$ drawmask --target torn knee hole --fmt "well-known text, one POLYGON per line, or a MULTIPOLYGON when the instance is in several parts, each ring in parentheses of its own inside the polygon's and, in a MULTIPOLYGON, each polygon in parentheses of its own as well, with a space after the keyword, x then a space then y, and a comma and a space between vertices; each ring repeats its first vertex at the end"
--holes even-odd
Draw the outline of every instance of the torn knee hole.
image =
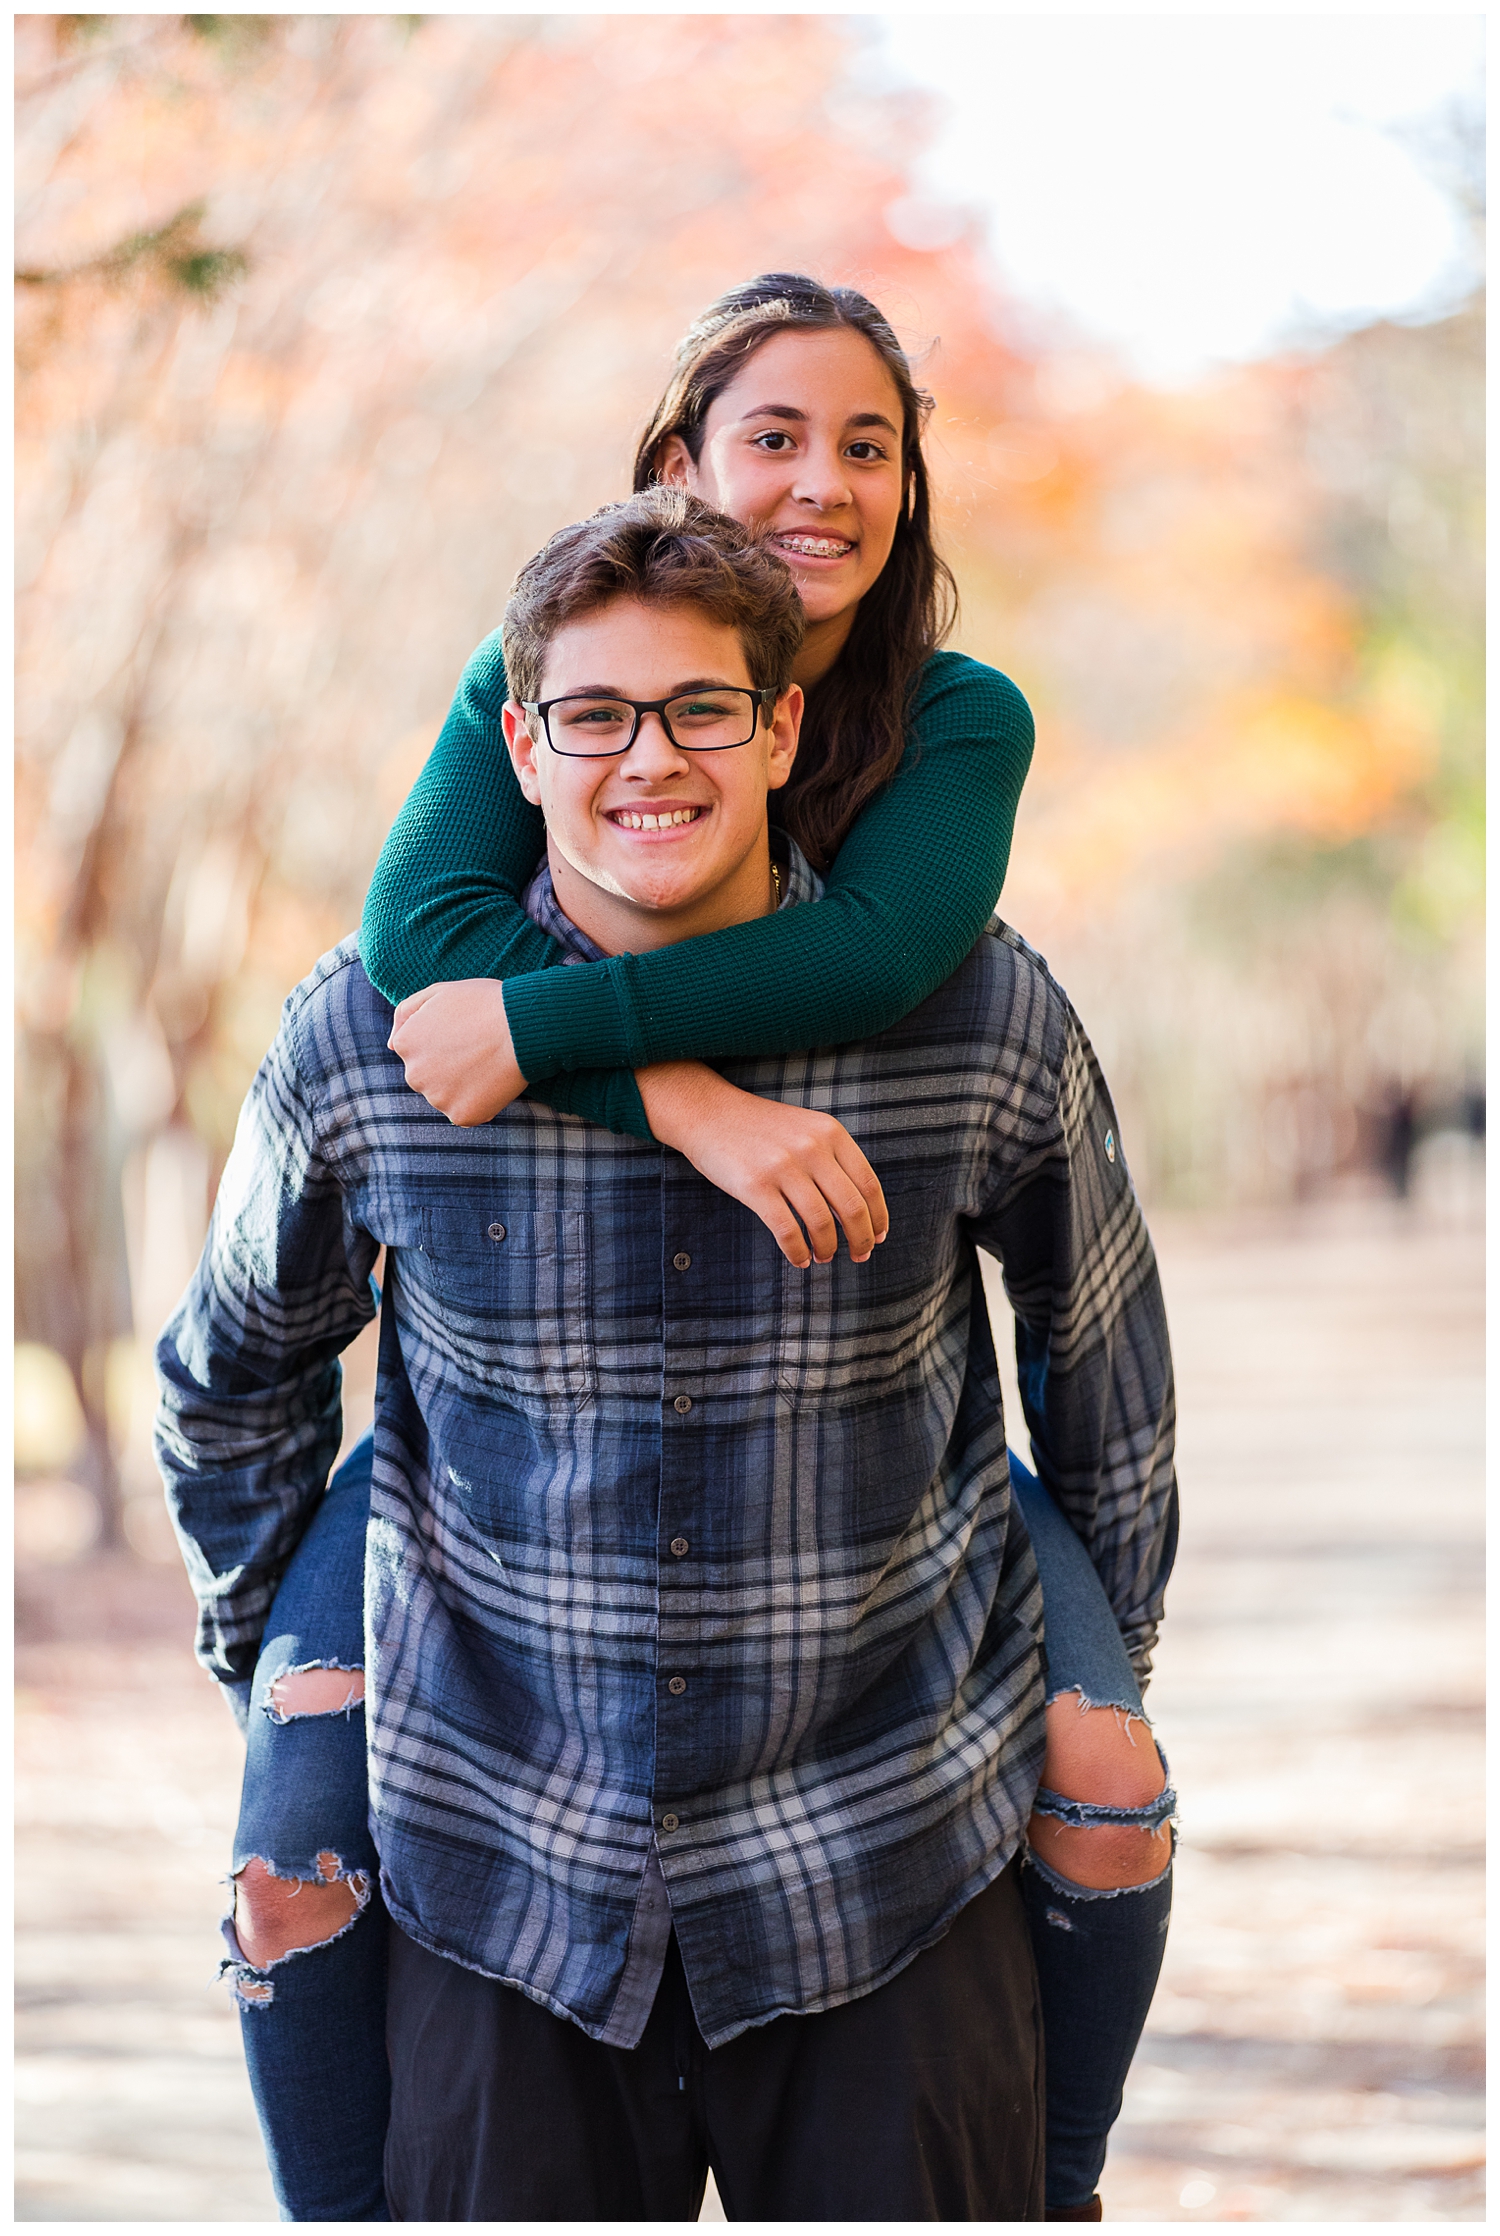
POLYGON ((1123 1890, 1148 1883, 1159 1876, 1172 1859, 1171 1826, 1105 1824, 1071 1825, 1038 1808, 1033 1814, 1027 1830, 1029 1849, 1069 1881, 1092 1890, 1123 1890))
POLYGON ((364 1703, 365 1681, 363 1669, 317 1666, 283 1673, 271 1682, 265 1705, 273 1720, 285 1722, 299 1717, 343 1714, 364 1703))
POLYGON ((254 1907, 275 1907, 294 1900, 307 1892, 320 1892, 339 1884, 346 1886, 360 1903, 368 1897, 369 1875, 362 1870, 344 1871, 341 1858, 335 1851, 319 1851, 315 1860, 318 1876, 314 1880, 279 1872, 263 1857, 252 1857, 232 1878, 237 1890, 254 1907))
POLYGON ((269 1965, 292 1953, 322 1945, 339 1937, 364 1909, 370 1897, 371 1883, 366 1871, 345 1871, 337 1853, 323 1850, 316 1859, 319 1876, 314 1879, 279 1876, 263 1858, 253 1857, 235 1876, 234 1929, 244 1957, 254 1968, 269 1965))

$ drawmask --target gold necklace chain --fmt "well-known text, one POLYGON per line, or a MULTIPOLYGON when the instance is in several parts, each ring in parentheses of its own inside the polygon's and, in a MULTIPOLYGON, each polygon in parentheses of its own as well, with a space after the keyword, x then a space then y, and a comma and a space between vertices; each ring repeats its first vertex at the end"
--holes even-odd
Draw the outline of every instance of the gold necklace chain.
POLYGON ((776 861, 772 858, 770 866, 773 888, 775 908, 779 910, 782 900, 782 885, 780 869, 776 861))

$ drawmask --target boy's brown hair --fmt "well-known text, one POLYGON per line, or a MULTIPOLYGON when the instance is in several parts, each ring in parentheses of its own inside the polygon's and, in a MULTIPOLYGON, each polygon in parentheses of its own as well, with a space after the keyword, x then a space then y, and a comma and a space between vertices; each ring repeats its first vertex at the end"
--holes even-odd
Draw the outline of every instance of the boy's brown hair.
POLYGON ((519 702, 539 699, 549 641, 565 625, 620 598, 634 598, 647 606, 693 606, 738 632, 753 685, 782 693, 788 688, 805 629, 805 609, 785 563, 740 524, 678 487, 653 486, 561 530, 521 569, 502 621, 502 645, 509 690, 519 702))

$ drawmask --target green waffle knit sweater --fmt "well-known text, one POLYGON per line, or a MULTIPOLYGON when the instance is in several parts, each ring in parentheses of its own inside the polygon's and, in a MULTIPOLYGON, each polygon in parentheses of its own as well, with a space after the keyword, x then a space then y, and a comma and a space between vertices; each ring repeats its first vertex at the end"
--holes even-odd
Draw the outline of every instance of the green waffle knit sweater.
POLYGON ((498 632, 472 655, 435 748, 387 838, 367 897, 361 931, 361 956, 370 978, 392 1002, 435 982, 482 976, 502 978, 517 1061, 537 1098, 620 1131, 651 1138, 633 1071, 654 1062, 692 1057, 711 1062, 858 1040, 883 1031, 919 1004, 960 965, 992 912, 1006 872, 1015 812, 1031 757, 1034 725, 1024 697, 1004 675, 963 655, 939 651, 924 664, 913 701, 908 750, 894 780, 863 810, 831 866, 822 900, 649 953, 559 969, 563 951, 529 919, 520 903, 545 846, 543 819, 519 791, 499 720, 508 694, 498 632))

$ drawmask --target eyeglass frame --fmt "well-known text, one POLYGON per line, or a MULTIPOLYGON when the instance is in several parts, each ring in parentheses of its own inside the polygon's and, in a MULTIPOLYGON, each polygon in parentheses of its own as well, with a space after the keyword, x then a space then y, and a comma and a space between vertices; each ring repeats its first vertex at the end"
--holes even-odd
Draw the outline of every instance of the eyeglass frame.
POLYGON ((742 749, 751 742, 763 722, 769 727, 770 713, 781 693, 774 687, 722 686, 702 688, 729 691, 752 698, 754 715, 751 732, 733 746, 699 746, 681 743, 672 733, 665 710, 676 701, 693 697, 692 691, 679 691, 656 701, 638 702, 622 694, 579 692, 563 694, 547 702, 519 701, 524 713, 541 721, 545 743, 561 758, 618 758, 634 747, 644 715, 657 713, 667 738, 676 750, 688 752, 713 752, 742 749), (557 747, 550 735, 549 711, 558 704, 591 700, 631 707, 635 721, 626 744, 603 753, 574 753, 557 747))

